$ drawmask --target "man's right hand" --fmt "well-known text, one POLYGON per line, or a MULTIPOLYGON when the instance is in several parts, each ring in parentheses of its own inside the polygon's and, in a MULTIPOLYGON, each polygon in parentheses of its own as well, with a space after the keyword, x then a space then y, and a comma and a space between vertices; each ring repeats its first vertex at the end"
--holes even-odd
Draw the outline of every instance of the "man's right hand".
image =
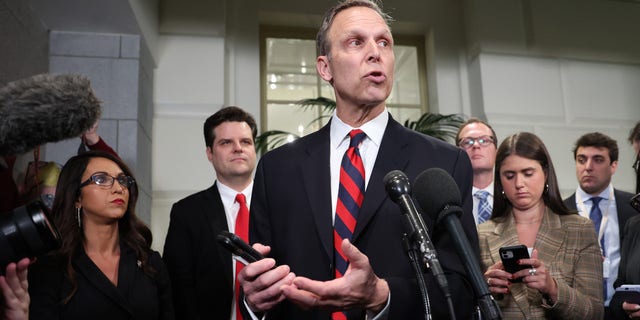
MULTIPOLYGON (((283 286, 292 285, 295 275, 290 270, 289 266, 283 265, 274 268, 276 261, 271 258, 267 258, 251 263, 243 268, 238 277, 244 292, 246 302, 254 313, 263 313, 268 311, 285 299, 282 289, 283 286)), ((255 243, 252 247, 265 256, 270 252, 270 247, 255 243)))

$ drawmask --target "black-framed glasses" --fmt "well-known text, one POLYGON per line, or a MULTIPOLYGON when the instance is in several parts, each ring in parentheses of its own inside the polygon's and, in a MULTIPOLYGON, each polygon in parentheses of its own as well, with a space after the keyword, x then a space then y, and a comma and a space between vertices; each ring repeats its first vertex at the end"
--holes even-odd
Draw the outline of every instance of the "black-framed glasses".
POLYGON ((469 137, 461 139, 459 143, 461 148, 465 149, 469 149, 470 148, 477 142, 479 146, 485 147, 489 145, 494 143, 494 139, 488 136, 483 136, 475 138, 469 137))
POLYGON ((80 188, 81 188, 90 184, 94 184, 99 186, 108 187, 112 187, 116 179, 120 185, 126 187, 128 190, 135 182, 134 178, 123 173, 119 174, 116 178, 104 172, 97 172, 92 175, 85 181, 81 183, 80 188))

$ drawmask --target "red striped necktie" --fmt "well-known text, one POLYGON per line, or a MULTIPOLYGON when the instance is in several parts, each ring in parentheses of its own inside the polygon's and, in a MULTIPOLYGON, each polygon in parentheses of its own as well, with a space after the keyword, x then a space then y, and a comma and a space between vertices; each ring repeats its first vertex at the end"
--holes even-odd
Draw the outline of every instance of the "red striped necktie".
MULTIPOLYGON (((237 215, 235 225, 235 234, 239 237, 243 239, 244 241, 249 242, 248 230, 249 220, 249 211, 246 202, 246 197, 241 193, 237 193, 235 200, 239 205, 239 209, 237 215)), ((243 320, 242 314, 240 311, 240 304, 243 302, 239 300, 240 285, 238 279, 238 275, 244 266, 240 261, 236 261, 235 284, 235 288, 234 292, 236 304, 236 320, 243 320)))
MULTIPOLYGON (((365 172, 363 163, 358 146, 366 138, 366 134, 358 128, 349 132, 350 140, 350 144, 342 159, 340 171, 340 180, 334 227, 334 255, 335 277, 340 278, 345 274, 349 263, 341 249, 341 244, 344 238, 351 240, 355 229, 358 213, 364 199, 365 185, 365 172)), ((332 319, 336 320, 341 319, 346 319, 345 312, 333 312, 332 319)))

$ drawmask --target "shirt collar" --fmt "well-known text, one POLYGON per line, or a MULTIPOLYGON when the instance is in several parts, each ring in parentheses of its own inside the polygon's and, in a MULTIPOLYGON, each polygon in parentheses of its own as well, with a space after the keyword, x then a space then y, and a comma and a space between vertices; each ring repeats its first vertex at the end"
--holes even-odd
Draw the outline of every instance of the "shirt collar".
POLYGON ((241 193, 245 195, 247 205, 250 204, 252 187, 253 185, 253 181, 243 190, 240 192, 236 191, 228 186, 222 183, 218 179, 217 183, 218 189, 222 200, 227 207, 231 207, 235 202, 235 198, 238 193, 241 193))
MULTIPOLYGON (((587 193, 579 186, 576 192, 578 193, 583 202, 589 201, 592 197, 596 197, 587 193)), ((610 198, 612 186, 610 183, 600 194, 596 195, 597 196, 602 198, 606 200, 611 200, 608 198, 610 198)))
POLYGON ((361 129, 366 134, 368 139, 374 143, 378 147, 380 146, 389 118, 388 112, 386 108, 377 116, 364 124, 358 128, 354 128, 348 125, 338 118, 335 110, 333 114, 330 129, 330 141, 332 150, 338 148, 343 142, 347 140, 346 138, 349 132, 354 129, 361 129))

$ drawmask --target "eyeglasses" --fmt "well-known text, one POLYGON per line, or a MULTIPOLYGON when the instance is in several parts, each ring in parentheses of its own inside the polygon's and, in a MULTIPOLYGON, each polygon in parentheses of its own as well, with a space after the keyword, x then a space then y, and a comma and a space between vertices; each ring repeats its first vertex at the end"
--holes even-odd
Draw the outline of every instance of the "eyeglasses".
POLYGON ((88 185, 92 183, 96 185, 105 187, 109 187, 113 186, 115 180, 117 180, 120 185, 126 187, 127 189, 131 187, 136 181, 130 176, 128 176, 123 173, 119 174, 116 178, 104 172, 97 172, 91 176, 85 181, 81 183, 80 188, 88 185))
POLYGON ((459 141, 460 146, 464 149, 468 149, 472 147, 476 142, 481 146, 484 147, 494 143, 493 139, 491 137, 487 136, 483 136, 476 138, 472 138, 470 137, 464 138, 459 141))

